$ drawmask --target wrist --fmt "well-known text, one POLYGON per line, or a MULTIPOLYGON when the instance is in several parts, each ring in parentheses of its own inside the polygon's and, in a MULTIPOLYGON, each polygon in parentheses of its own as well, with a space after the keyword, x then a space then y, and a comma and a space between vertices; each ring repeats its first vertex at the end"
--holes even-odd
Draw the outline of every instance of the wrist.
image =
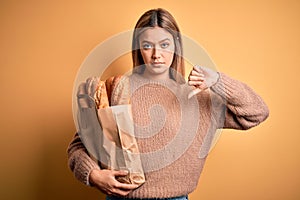
POLYGON ((212 85, 213 86, 219 81, 220 77, 220 73, 218 72, 215 73, 214 81, 212 85))
POLYGON ((89 186, 94 186, 95 184, 95 180, 97 176, 97 172, 98 170, 97 169, 93 169, 93 171, 92 169, 88 177, 88 183, 91 185, 89 186))

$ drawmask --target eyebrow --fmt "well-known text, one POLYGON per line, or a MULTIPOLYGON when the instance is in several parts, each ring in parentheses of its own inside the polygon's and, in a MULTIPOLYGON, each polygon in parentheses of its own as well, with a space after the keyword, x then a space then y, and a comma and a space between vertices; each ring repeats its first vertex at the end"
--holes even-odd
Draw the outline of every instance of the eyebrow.
MULTIPOLYGON (((172 41, 168 38, 166 38, 160 41, 158 42, 160 43, 166 41, 172 41)), ((153 43, 147 40, 143 40, 142 43, 153 43)))

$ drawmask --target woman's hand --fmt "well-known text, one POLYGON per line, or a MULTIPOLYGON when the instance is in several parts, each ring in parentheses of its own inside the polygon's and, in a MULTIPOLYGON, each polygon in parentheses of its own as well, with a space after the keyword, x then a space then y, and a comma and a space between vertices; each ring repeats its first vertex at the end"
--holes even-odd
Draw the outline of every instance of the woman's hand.
POLYGON ((121 171, 107 170, 105 169, 101 170, 95 169, 93 170, 92 170, 89 177, 90 183, 91 185, 96 187, 98 189, 104 193, 108 195, 121 196, 125 196, 129 194, 130 192, 138 187, 138 185, 132 184, 128 184, 122 183, 116 180, 116 177, 125 176, 129 173, 125 171, 121 171))
POLYGON ((190 98, 201 91, 206 89, 212 86, 217 82, 219 78, 219 74, 211 69, 203 67, 202 67, 195 65, 189 75, 188 80, 188 84, 195 87, 195 89, 190 93, 188 98, 190 98))

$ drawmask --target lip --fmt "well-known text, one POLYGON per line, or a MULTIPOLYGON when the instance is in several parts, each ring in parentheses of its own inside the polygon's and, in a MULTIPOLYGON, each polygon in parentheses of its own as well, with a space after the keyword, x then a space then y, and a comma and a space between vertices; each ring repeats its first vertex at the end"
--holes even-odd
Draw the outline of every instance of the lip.
POLYGON ((151 65, 154 66, 161 66, 165 64, 164 62, 152 62, 151 65))

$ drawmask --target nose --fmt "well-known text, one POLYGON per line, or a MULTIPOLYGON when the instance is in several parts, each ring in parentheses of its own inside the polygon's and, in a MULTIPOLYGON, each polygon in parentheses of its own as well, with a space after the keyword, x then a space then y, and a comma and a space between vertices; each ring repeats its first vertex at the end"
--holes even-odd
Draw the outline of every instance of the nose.
POLYGON ((153 48, 152 57, 152 59, 156 60, 154 59, 159 59, 161 57, 161 53, 159 49, 157 48, 153 48))

